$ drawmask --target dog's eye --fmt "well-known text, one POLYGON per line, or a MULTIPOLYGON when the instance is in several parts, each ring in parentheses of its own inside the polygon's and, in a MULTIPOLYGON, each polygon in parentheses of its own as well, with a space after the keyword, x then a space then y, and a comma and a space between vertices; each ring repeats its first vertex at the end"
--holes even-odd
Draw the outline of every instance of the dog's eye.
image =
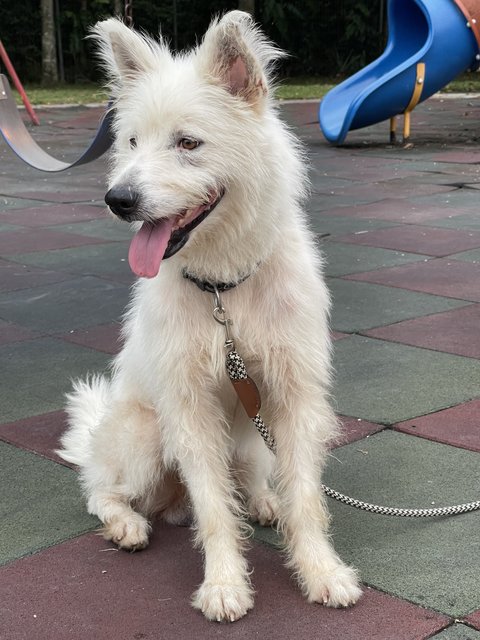
POLYGON ((137 141, 135 137, 131 137, 129 140, 130 147, 133 149, 134 147, 135 149, 137 145, 137 141))
POLYGON ((191 138, 185 137, 181 139, 180 139, 178 143, 178 146, 182 149, 190 151, 195 149, 201 144, 198 140, 191 138))

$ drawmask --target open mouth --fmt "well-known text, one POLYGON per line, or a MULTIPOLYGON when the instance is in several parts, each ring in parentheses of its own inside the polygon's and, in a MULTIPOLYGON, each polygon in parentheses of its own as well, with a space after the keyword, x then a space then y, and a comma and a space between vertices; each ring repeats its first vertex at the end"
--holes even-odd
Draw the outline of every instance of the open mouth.
POLYGON ((143 222, 142 226, 131 241, 129 252, 129 263, 132 270, 139 277, 151 278, 156 276, 160 268, 161 261, 172 256, 180 250, 186 243, 192 230, 204 221, 223 198, 224 191, 211 190, 207 201, 194 208, 183 211, 176 216, 161 219, 154 222, 143 222))

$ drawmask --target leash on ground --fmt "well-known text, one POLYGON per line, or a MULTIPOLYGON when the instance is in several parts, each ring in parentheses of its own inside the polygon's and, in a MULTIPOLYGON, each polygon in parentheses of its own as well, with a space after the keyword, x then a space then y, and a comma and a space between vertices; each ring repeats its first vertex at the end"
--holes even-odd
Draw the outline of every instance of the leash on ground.
MULTIPOLYGON (((276 442, 268 427, 263 420, 258 412, 261 404, 258 390, 253 380, 248 376, 245 364, 242 358, 235 349, 235 344, 231 332, 232 320, 228 318, 217 287, 213 286, 214 304, 213 316, 216 321, 223 326, 225 331, 226 365, 227 373, 242 404, 268 448, 275 454, 276 450, 276 442)), ((480 500, 472 502, 444 507, 420 509, 389 507, 368 503, 341 493, 323 484, 321 486, 326 495, 344 504, 372 513, 383 515, 400 517, 421 518, 451 516, 474 511, 480 509, 480 500)))

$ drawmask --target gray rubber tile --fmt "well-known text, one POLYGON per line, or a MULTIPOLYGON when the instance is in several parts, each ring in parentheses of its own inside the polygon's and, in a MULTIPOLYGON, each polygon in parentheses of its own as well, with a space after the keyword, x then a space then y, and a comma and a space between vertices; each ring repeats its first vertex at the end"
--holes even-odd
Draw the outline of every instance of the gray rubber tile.
POLYGON ((68 223, 60 225, 55 224, 54 229, 60 231, 104 239, 110 241, 115 241, 130 240, 133 236, 130 225, 113 218, 104 210, 102 219, 80 222, 68 223))
MULTIPOLYGON (((328 504, 333 517, 333 542, 343 559, 359 569, 362 579, 369 585, 391 594, 458 618, 465 616, 480 606, 479 574, 480 560, 478 531, 480 524, 480 511, 448 518, 424 519, 398 518, 368 513, 329 499, 328 504)), ((324 478, 325 484, 348 495, 374 504, 411 508, 424 508, 462 503, 478 499, 479 454, 390 431, 385 431, 336 450, 329 460, 324 478)), ((257 528, 255 536, 271 544, 278 544, 278 538, 271 529, 257 528)))
POLYGON ((337 411, 343 415, 358 417, 375 423, 392 424, 453 406, 480 396, 480 361, 469 358, 356 336, 334 342, 334 364, 336 371, 336 380, 333 395, 337 411))
MULTIPOLYGON (((395 323, 402 321, 462 307, 470 303, 433 295, 374 284, 334 278, 329 278, 328 285, 333 297, 333 304, 331 324, 333 329, 340 332, 355 332, 395 323)), ((380 269, 378 273, 384 273, 380 269)), ((377 273, 372 270, 371 274, 377 273)))
POLYGON ((135 280, 128 263, 128 244, 121 242, 112 243, 62 249, 51 251, 16 255, 12 259, 20 263, 49 270, 53 270, 76 275, 91 275, 101 277, 135 280))
POLYGON ((80 491, 77 474, 70 469, 0 441, 0 479, 2 490, 2 499, 0 509, 0 565, 63 541, 100 526, 98 520, 88 515, 80 491))
POLYGON ((53 334, 115 321, 121 316, 128 301, 128 287, 122 284, 110 282, 93 277, 81 277, 49 285, 0 295, 0 318, 31 329, 53 334))
POLYGON ((64 408, 64 395, 71 387, 71 379, 85 375, 89 372, 104 370, 109 361, 109 356, 100 352, 51 338, 43 338, 37 340, 4 345, 0 349, 0 370, 2 374, 2 383, 0 387, 0 422, 9 422, 64 408))
POLYGON ((473 629, 463 624, 457 623, 445 630, 432 637, 438 640, 480 640, 480 632, 473 629))
POLYGON ((360 245, 342 243, 326 240, 320 244, 321 250, 326 259, 325 275, 330 276, 340 276, 409 263, 427 259, 427 256, 373 247, 367 247, 360 245))

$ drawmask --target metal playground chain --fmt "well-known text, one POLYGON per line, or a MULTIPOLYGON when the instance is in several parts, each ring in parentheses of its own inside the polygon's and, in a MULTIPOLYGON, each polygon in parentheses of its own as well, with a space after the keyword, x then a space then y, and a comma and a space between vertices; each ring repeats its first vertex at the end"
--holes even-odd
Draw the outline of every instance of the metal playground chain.
MULTIPOLYGON (((235 345, 230 330, 233 321, 226 317, 226 313, 222 303, 218 289, 214 286, 214 310, 213 314, 216 321, 223 325, 226 333, 225 348, 227 349, 226 364, 227 372, 240 400, 266 445, 275 455, 276 451, 276 442, 270 431, 257 411, 260 407, 260 398, 254 382, 248 376, 244 361, 235 349, 235 345)), ((344 504, 372 513, 389 516, 419 518, 451 516, 474 511, 480 509, 480 500, 473 502, 444 507, 420 509, 389 507, 372 504, 347 496, 323 484, 321 486, 326 495, 344 504)))

